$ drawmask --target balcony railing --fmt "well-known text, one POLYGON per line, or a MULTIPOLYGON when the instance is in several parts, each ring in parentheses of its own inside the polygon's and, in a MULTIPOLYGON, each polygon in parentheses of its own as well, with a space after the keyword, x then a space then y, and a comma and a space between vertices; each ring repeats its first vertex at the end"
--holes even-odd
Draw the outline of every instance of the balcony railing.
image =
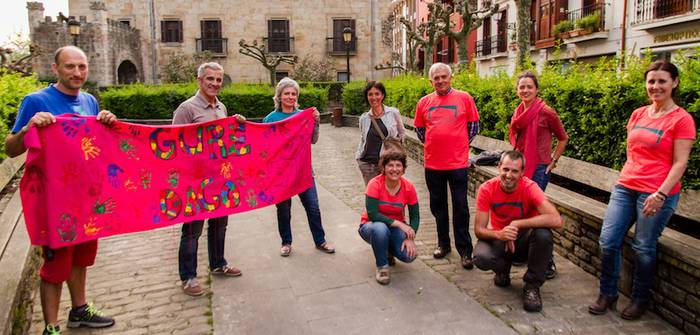
POLYGON ((283 53, 294 54, 294 37, 264 37, 263 42, 265 43, 266 51, 269 53, 283 53))
POLYGON ((494 35, 478 41, 476 43, 476 57, 483 57, 488 56, 494 53, 502 53, 507 51, 507 39, 504 33, 500 35, 494 35))
MULTIPOLYGON (((342 37, 326 37, 327 44, 326 42, 327 51, 329 55, 346 55, 346 45, 342 37)), ((349 55, 356 55, 357 52, 356 47, 357 43, 356 36, 353 36, 352 40, 349 45, 349 55)))
POLYGON ((211 52, 214 56, 221 57, 227 56, 228 50, 228 38, 196 38, 196 46, 197 52, 202 52, 207 51, 211 52))
POLYGON ((635 23, 642 23, 659 19, 686 14, 697 11, 700 11, 700 0, 636 0, 636 18, 635 23))
POLYGON ((588 6, 575 10, 571 10, 567 12, 567 19, 570 21, 575 23, 578 19, 592 15, 598 15, 598 22, 593 31, 600 31, 605 29, 605 3, 598 3, 593 5, 588 6))

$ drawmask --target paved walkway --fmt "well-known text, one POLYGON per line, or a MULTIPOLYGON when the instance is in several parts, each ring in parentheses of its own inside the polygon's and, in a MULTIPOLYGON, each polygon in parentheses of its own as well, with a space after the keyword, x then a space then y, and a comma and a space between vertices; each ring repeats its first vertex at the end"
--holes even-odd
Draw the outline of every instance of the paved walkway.
MULTIPOLYGON (((206 271, 206 237, 200 239, 199 272, 201 282, 211 286, 211 294, 196 299, 181 293, 177 276, 177 250, 179 239, 179 226, 153 231, 104 239, 101 243, 97 263, 89 272, 89 298, 118 320, 114 327, 102 330, 64 331, 64 334, 209 334, 312 334, 316 333, 361 334, 445 333, 450 334, 531 334, 675 334, 677 330, 650 313, 639 322, 624 322, 615 315, 593 317, 587 313, 586 306, 597 294, 596 279, 563 258, 556 257, 561 275, 543 286, 544 310, 541 314, 522 312, 520 299, 522 268, 515 268, 512 274, 513 286, 507 289, 493 287, 491 273, 460 269, 456 255, 444 260, 434 260, 431 255, 436 239, 421 167, 410 161, 407 176, 415 183, 421 202, 421 226, 417 241, 421 261, 398 265, 392 269, 392 283, 384 288, 374 281, 374 265, 369 246, 360 239, 356 230, 364 200, 362 182, 353 157, 359 133, 355 128, 336 128, 322 124, 320 141, 314 148, 314 162, 322 212, 328 240, 336 245, 338 252, 330 256, 314 249, 303 210, 298 201, 294 200, 293 216, 294 250, 289 258, 280 257, 274 207, 237 215, 230 219, 226 254, 229 262, 241 268, 244 274, 238 278, 210 278, 206 271)), ((38 298, 36 294, 31 334, 40 334, 43 324, 38 298)), ((64 326, 69 302, 65 288, 60 319, 64 326)))

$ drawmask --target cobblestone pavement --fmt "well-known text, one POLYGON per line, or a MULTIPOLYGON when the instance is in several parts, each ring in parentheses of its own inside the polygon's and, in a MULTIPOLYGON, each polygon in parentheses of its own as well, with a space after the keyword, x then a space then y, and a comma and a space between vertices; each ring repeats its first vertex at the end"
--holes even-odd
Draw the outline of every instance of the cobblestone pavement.
MULTIPOLYGON (((422 166, 409 159, 406 177, 413 181, 419 196, 421 223, 416 243, 419 248, 419 258, 434 270, 443 275, 463 292, 478 301, 487 309, 522 334, 680 334, 681 332, 653 313, 647 313, 641 320, 632 322, 622 320, 615 312, 602 316, 592 316, 587 311, 587 307, 598 295, 598 280, 563 257, 555 256, 559 274, 555 279, 547 281, 541 290, 544 307, 541 313, 527 313, 522 308, 521 295, 523 283, 521 279, 527 267, 514 267, 511 273, 512 286, 504 289, 493 286, 493 273, 478 270, 466 271, 460 267, 458 254, 454 252, 446 259, 436 260, 432 256, 437 239, 434 220, 429 209, 428 191, 425 185, 422 166)), ((321 138, 314 148, 314 165, 317 181, 356 211, 361 212, 364 205, 363 184, 354 156, 359 137, 359 129, 347 127, 337 128, 324 124, 321 129, 321 138)), ((471 216, 473 221, 475 200, 471 197, 469 201, 471 216)), ((621 297, 618 306, 625 307, 628 299, 621 297)), ((473 226, 470 222, 471 233, 474 244, 473 226)))
MULTIPOLYGON (((180 225, 139 233, 117 236, 101 240, 95 265, 88 269, 87 298, 106 314, 114 317, 116 321, 114 326, 102 329, 65 329, 70 303, 68 288, 64 285, 59 318, 62 334, 119 334, 126 335, 149 334, 210 334, 212 330, 211 305, 211 296, 191 297, 182 293, 179 280, 177 255, 180 236, 180 225)), ((208 288, 211 282, 207 269, 207 244, 206 228, 199 241, 198 276, 201 283, 208 288)), ((35 293, 34 309, 30 334, 41 334, 44 326, 39 298, 38 289, 35 293)))
MULTIPOLYGON (((203 297, 189 297, 181 293, 177 272, 177 251, 180 233, 179 225, 157 230, 108 238, 101 241, 96 263, 88 272, 88 299, 108 314, 116 318, 115 326, 100 330, 64 330, 70 304, 68 290, 64 287, 59 318, 65 334, 207 334, 213 332, 212 323, 211 294, 203 297)), ((503 289, 493 286, 491 273, 477 270, 467 271, 461 269, 456 252, 442 260, 434 260, 431 255, 436 243, 435 226, 429 208, 422 167, 410 160, 407 175, 416 185, 421 203, 421 226, 417 242, 421 260, 455 285, 463 292, 521 334, 675 334, 680 332, 650 312, 641 321, 625 322, 611 312, 605 316, 593 317, 587 313, 586 306, 597 296, 597 279, 565 259, 555 256, 560 275, 545 284, 542 290, 544 309, 542 313, 527 313, 522 310, 520 295, 522 283, 519 279, 526 269, 515 267, 511 275, 514 280, 511 288, 503 289)), ((321 130, 321 139, 314 147, 314 165, 317 181, 357 213, 358 217, 364 205, 363 183, 353 158, 359 136, 356 128, 335 128, 324 123, 321 130)), ((206 267, 206 236, 201 236, 199 252, 199 279, 208 288, 211 282, 206 267)), ((44 326, 38 295, 35 291, 33 319, 30 334, 40 334, 44 326)), ((473 213, 474 199, 470 199, 470 205, 473 213)), ((627 300, 619 302, 624 306, 627 300)))

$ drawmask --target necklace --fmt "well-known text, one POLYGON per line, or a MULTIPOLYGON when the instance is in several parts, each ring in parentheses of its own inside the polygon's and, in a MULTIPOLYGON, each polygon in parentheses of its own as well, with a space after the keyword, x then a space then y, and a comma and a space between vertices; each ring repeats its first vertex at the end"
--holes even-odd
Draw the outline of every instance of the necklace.
POLYGON ((653 119, 657 119, 671 112, 677 108, 676 104, 672 102, 669 108, 666 108, 662 107, 657 111, 653 104, 651 105, 647 108, 647 113, 649 117, 653 119))

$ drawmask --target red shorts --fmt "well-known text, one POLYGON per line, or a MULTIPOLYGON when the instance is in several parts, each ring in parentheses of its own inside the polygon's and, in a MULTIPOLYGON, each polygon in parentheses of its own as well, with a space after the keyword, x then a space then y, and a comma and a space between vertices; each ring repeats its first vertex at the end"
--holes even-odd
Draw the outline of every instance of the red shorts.
POLYGON ((70 278, 73 266, 82 267, 87 267, 93 265, 96 257, 98 244, 96 240, 86 242, 57 249, 50 249, 47 247, 43 247, 43 255, 44 261, 40 271, 40 275, 41 279, 47 282, 55 284, 60 284, 70 278))

